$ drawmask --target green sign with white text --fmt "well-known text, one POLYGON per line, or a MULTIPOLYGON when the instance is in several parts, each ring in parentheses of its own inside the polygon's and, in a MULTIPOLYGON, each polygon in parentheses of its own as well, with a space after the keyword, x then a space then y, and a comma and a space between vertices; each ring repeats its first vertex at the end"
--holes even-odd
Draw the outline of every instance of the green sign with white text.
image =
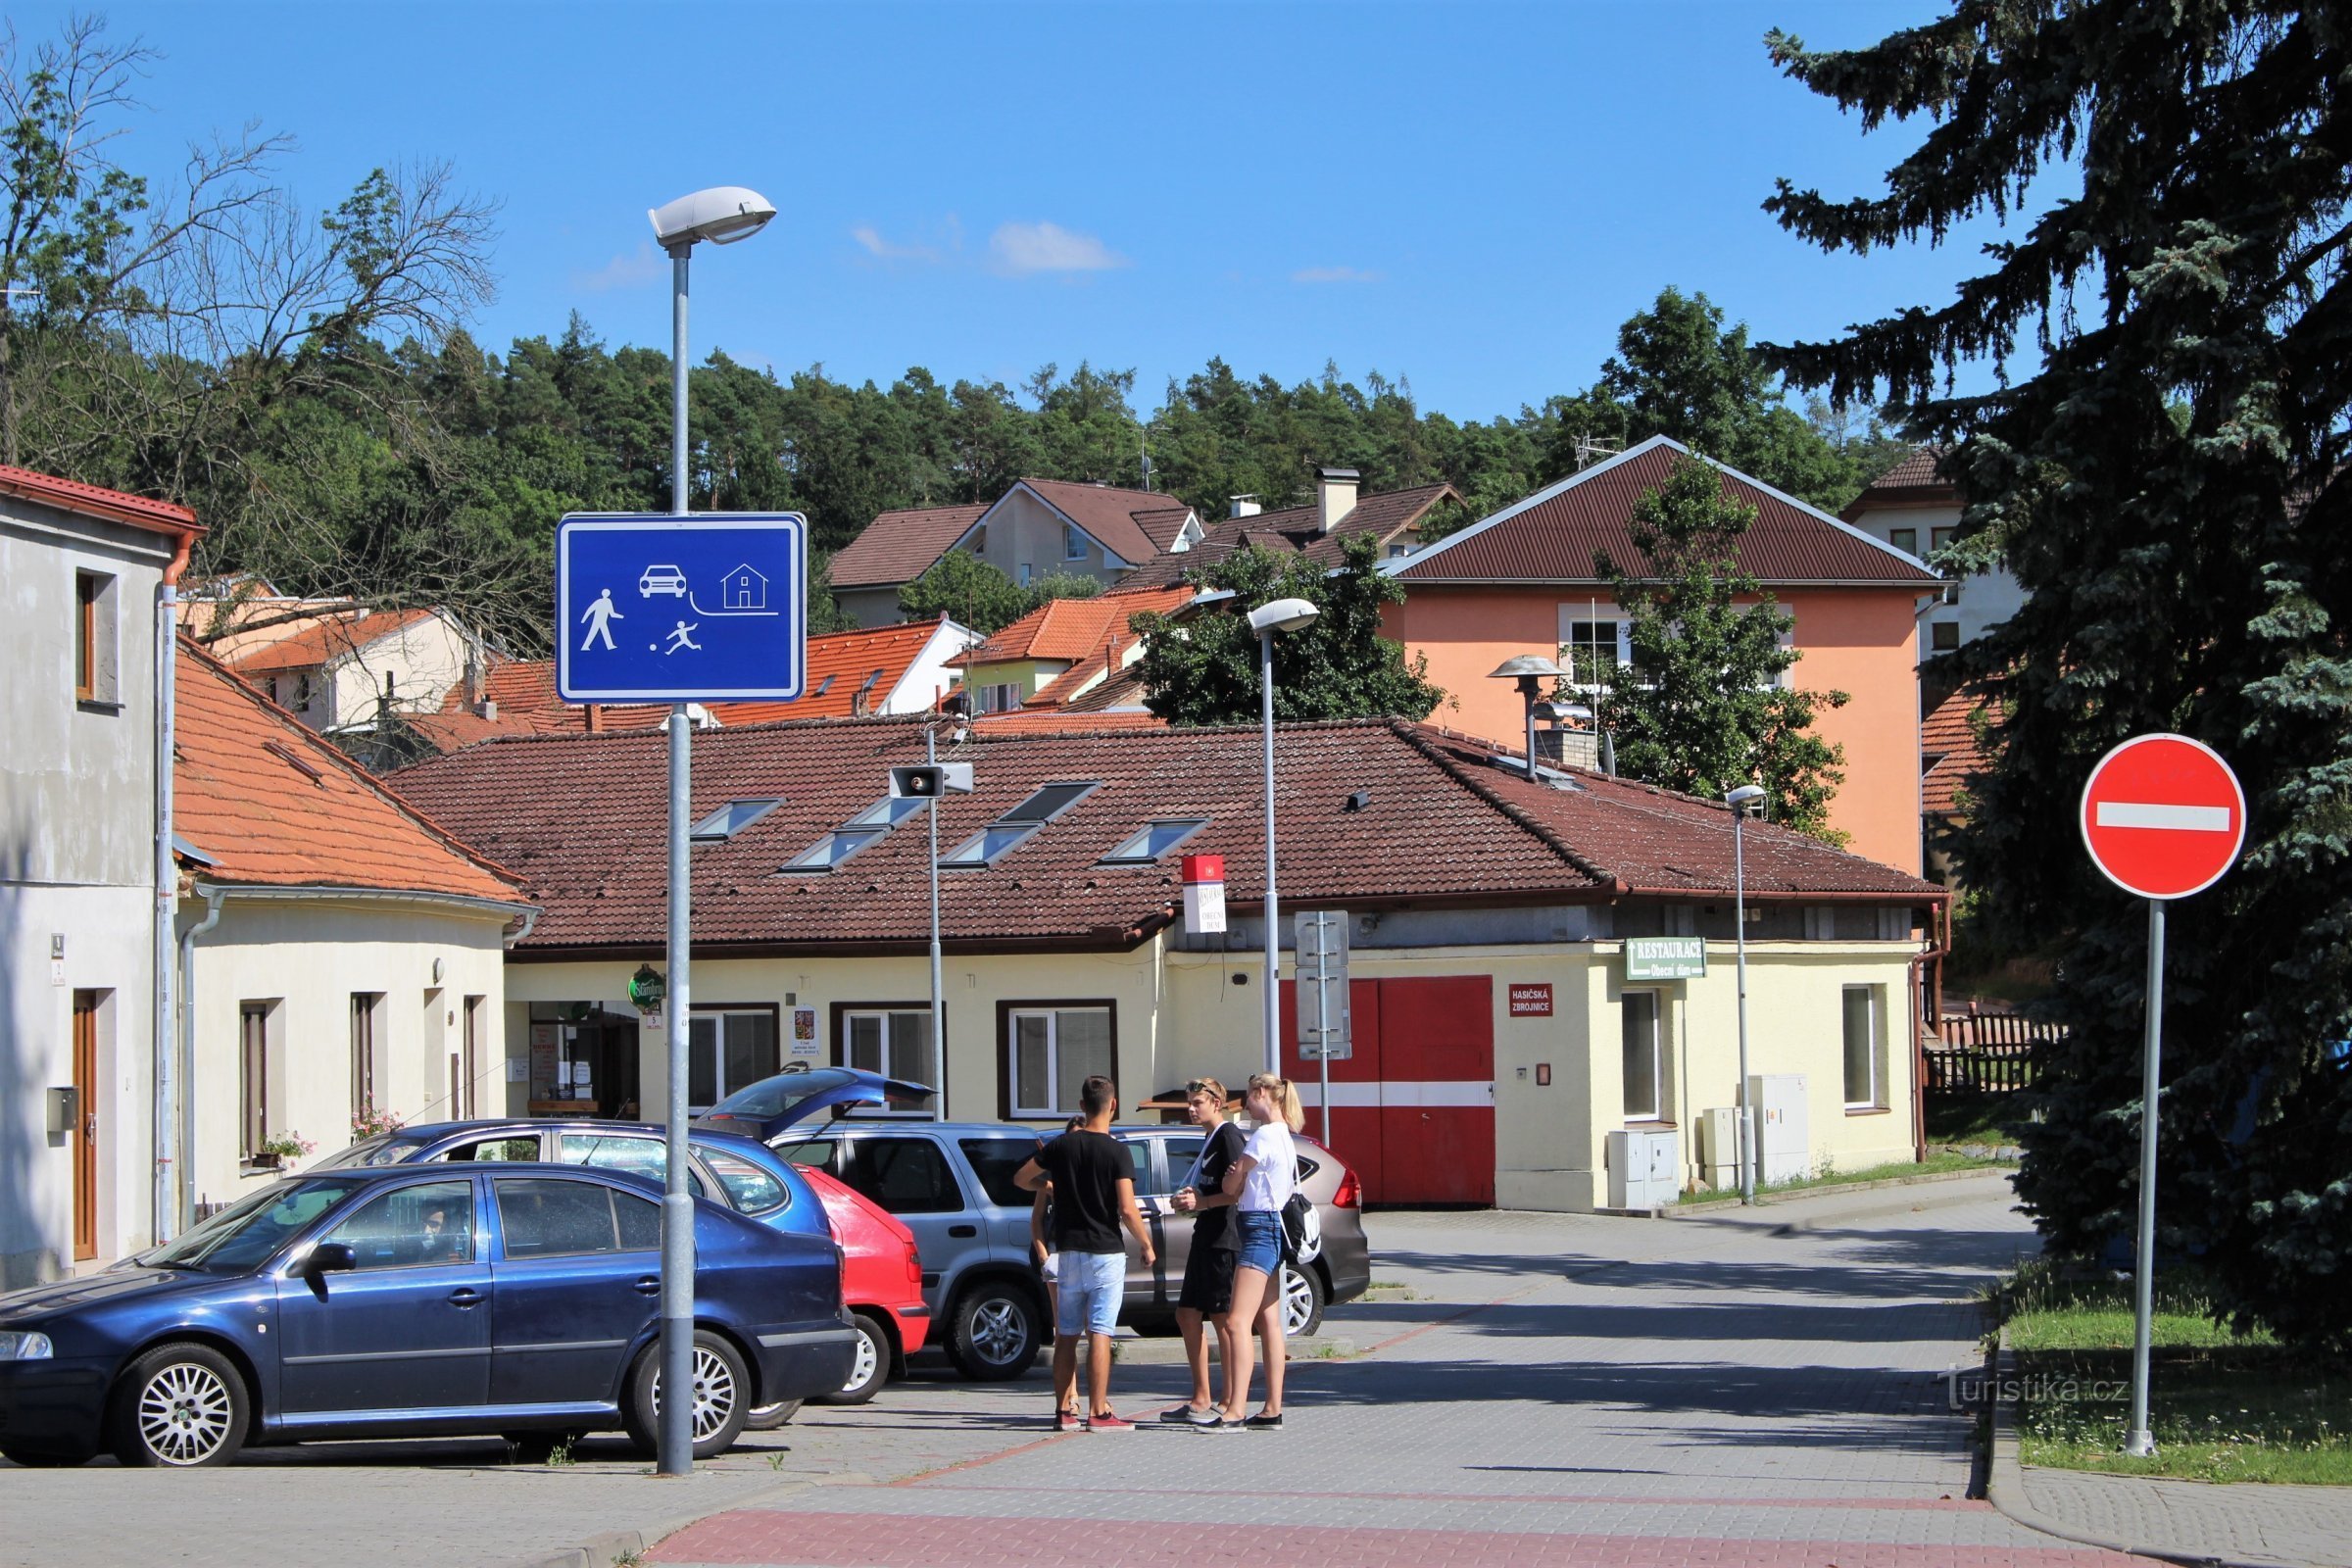
POLYGON ((1626 980, 1681 980, 1705 976, 1706 970, 1706 947, 1704 938, 1696 936, 1628 938, 1624 940, 1625 976, 1626 980))

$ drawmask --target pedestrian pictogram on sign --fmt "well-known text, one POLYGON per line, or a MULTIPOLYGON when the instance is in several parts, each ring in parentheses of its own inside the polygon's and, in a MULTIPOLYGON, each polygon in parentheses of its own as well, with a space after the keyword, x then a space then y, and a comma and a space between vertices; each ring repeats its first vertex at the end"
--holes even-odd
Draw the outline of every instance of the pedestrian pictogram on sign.
POLYGON ((2080 823, 2086 848, 2101 872, 2125 890, 2146 898, 2166 900, 2187 897, 2213 884, 2235 859, 2244 840, 2244 795, 2231 769, 2212 749, 2183 735, 2154 734, 2137 737, 2113 749, 2094 766, 2082 798, 2080 823))

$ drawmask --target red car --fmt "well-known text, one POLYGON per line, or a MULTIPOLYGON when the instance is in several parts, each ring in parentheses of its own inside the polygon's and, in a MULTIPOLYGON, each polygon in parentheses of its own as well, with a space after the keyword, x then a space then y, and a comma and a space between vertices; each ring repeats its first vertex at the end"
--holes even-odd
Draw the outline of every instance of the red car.
POLYGON ((861 1334, 850 1379, 838 1393, 820 1397, 820 1402, 852 1404, 869 1401, 881 1386, 925 1341, 931 1318, 922 1294, 922 1272, 913 1233, 895 1216, 822 1170, 804 1169, 802 1173, 819 1196, 844 1255, 842 1300, 861 1334))

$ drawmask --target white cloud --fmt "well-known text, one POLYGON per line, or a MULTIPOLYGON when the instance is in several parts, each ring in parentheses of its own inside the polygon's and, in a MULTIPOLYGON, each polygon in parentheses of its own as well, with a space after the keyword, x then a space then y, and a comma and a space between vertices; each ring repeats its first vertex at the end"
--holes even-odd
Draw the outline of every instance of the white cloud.
POLYGON ((1299 270, 1291 274, 1292 281, 1303 284, 1368 283, 1380 281, 1384 275, 1378 271, 1347 267, 1320 267, 1299 270))
POLYGON ((884 261, 911 261, 935 263, 941 260, 940 253, 932 247, 920 245, 903 245, 889 241, 872 225, 860 225, 851 229, 851 236, 871 256, 884 261))
POLYGON ((1009 276, 1044 272, 1084 272, 1116 269, 1130 265, 1128 259, 1108 249, 1098 237, 1067 230, 1054 223, 1042 221, 1033 223, 1004 222, 993 232, 988 246, 993 269, 1009 276))
POLYGON ((643 286, 662 276, 668 269, 666 259, 657 254, 651 242, 642 242, 634 254, 616 255, 603 268, 594 271, 573 271, 570 283, 575 291, 594 293, 643 286))

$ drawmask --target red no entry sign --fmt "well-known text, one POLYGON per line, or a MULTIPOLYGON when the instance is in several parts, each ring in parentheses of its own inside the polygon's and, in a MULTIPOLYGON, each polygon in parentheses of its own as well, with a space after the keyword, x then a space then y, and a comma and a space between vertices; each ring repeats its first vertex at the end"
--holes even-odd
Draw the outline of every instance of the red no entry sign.
POLYGON ((2129 740, 2108 753, 2092 770, 2082 797, 2080 825, 2087 850, 2101 872, 2127 891, 2149 899, 2168 900, 2195 894, 2215 882, 2234 860, 2244 840, 2245 799, 2233 772, 2216 752, 2198 741, 2177 734, 2150 734, 2129 740))

